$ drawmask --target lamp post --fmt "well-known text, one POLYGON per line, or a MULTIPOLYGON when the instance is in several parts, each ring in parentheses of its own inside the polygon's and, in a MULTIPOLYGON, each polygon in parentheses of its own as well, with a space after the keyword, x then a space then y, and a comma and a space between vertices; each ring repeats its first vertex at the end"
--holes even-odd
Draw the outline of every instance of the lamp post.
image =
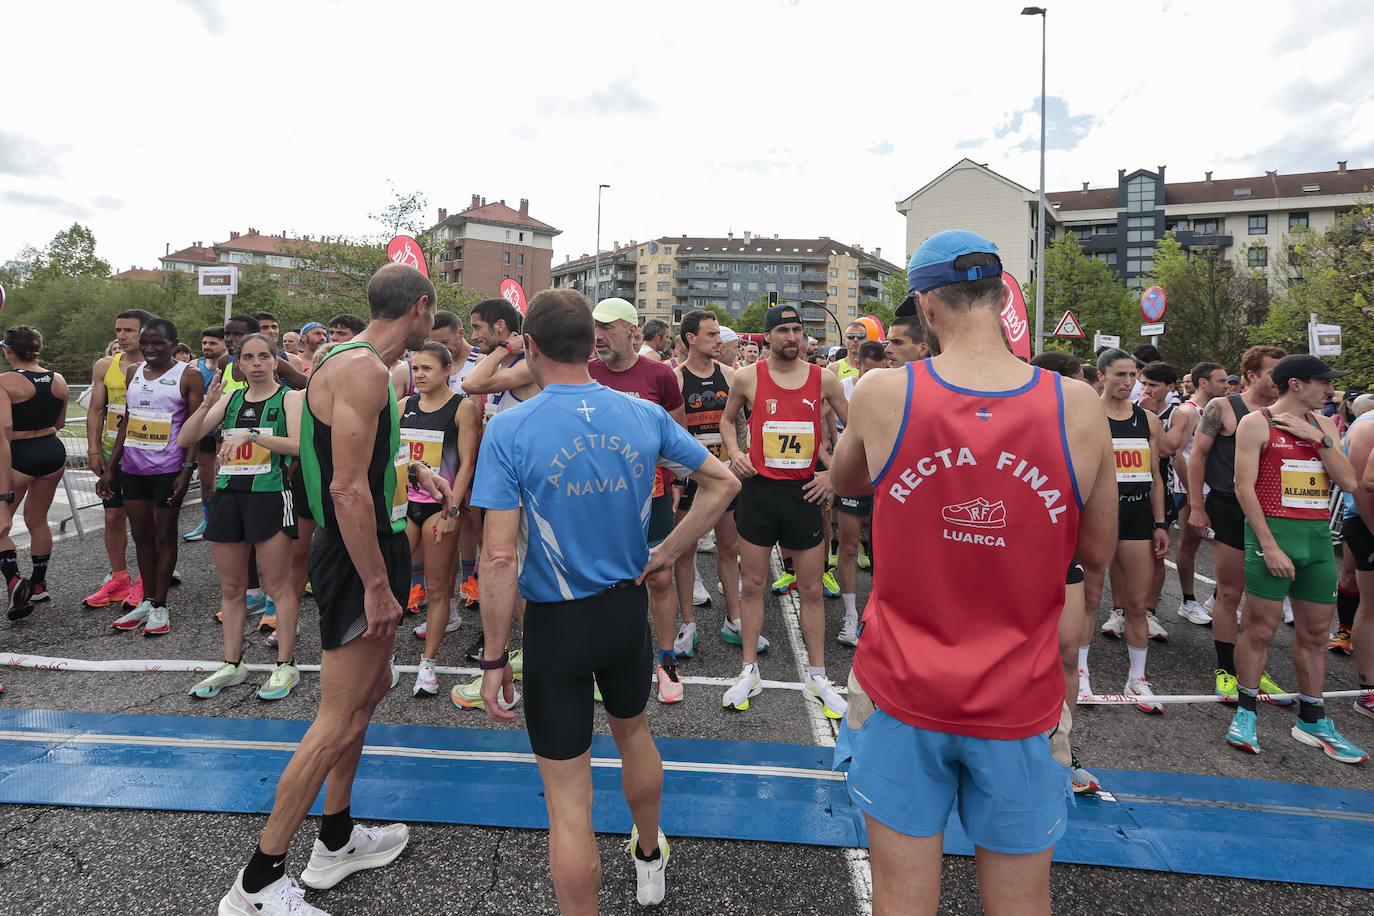
POLYGON ((599 266, 600 244, 601 211, 602 191, 609 188, 610 184, 598 184, 598 193, 596 235, 596 247, 594 273, 594 292, 591 298, 594 307, 600 298, 600 275, 599 266))
POLYGON ((1042 85, 1040 101, 1041 105, 1039 182, 1038 195, 1037 252, 1034 351, 1037 356, 1043 351, 1044 337, 1044 298, 1046 278, 1045 273, 1045 234, 1046 212, 1045 176, 1046 126, 1046 34, 1047 9, 1042 7, 1024 7, 1021 15, 1040 16, 1042 20, 1042 85))

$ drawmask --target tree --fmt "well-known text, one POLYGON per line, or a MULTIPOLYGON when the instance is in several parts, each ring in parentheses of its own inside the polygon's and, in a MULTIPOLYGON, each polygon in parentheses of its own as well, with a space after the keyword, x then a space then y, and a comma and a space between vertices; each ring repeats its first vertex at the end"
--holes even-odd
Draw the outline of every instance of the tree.
MULTIPOLYGON (((1047 337, 1045 347, 1070 351, 1081 359, 1092 360, 1092 333, 1097 332, 1122 336, 1124 344, 1128 338, 1134 339, 1140 317, 1135 298, 1106 263, 1085 253, 1074 234, 1069 232, 1064 239, 1047 248, 1045 255, 1045 310, 1046 324, 1057 323, 1065 311, 1072 311, 1087 336, 1081 339, 1047 337)), ((1037 291, 1033 282, 1025 285, 1024 295, 1032 311, 1037 291)), ((1049 334, 1055 329, 1047 326, 1044 333, 1049 334)))
POLYGON ((742 311, 733 328, 738 333, 761 333, 764 329, 764 321, 769 304, 768 296, 764 295, 751 301, 742 311))
POLYGON ((44 251, 40 252, 33 271, 33 280, 40 283, 62 277, 89 277, 104 278, 110 276, 111 268, 108 262, 95 255, 96 240, 90 229, 78 223, 73 223, 70 228, 57 233, 44 251))
POLYGON ((1265 276, 1238 263, 1224 259, 1217 249, 1194 249, 1189 255, 1170 232, 1156 246, 1153 272, 1146 282, 1160 286, 1168 296, 1167 332, 1160 340, 1161 355, 1176 367, 1189 367, 1205 359, 1235 369, 1250 341, 1250 329, 1264 321, 1269 312, 1270 293, 1265 276))
POLYGON ((716 303, 708 303, 703 309, 715 315, 719 324, 722 326, 732 327, 731 323, 734 319, 727 309, 716 303))

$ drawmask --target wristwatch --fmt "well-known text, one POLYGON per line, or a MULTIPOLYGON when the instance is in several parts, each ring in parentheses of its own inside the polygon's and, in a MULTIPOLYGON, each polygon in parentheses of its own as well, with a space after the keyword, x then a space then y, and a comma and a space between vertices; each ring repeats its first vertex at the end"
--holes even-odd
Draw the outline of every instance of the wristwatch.
POLYGON ((256 442, 260 435, 260 430, 256 426, 250 429, 248 437, 250 443, 256 442))
POLYGON ((478 666, 482 671, 499 670, 505 668, 509 663, 509 650, 507 649, 497 660, 488 660, 484 657, 478 660, 478 666))
POLYGON ((13 504, 15 500, 15 495, 12 490, 8 492, 0 494, 0 502, 4 502, 13 504))
POLYGON ((1167 522, 1155 521, 1153 524, 1155 530, 1168 530, 1170 526, 1167 522))
POLYGON ((508 340, 502 340, 497 343, 496 346, 505 348, 505 349, 509 350, 510 345, 508 340))
POLYGON ((408 477, 409 483, 413 486, 419 486, 419 468, 424 467, 432 470, 431 466, 425 462, 420 460, 416 460, 411 462, 408 469, 408 477))
POLYGON ((1322 439, 1320 441, 1320 447, 1324 449, 1333 448, 1335 443, 1330 436, 1323 435, 1322 439))
POLYGON ((460 512, 460 507, 456 505, 452 505, 447 512, 447 517, 451 519, 459 517, 460 512))

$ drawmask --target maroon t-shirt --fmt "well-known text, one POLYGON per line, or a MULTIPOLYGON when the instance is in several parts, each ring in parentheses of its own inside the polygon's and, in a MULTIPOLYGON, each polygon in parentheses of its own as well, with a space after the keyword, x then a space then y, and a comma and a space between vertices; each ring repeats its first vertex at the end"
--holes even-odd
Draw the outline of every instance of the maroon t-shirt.
MULTIPOLYGON (((588 371, 594 381, 629 396, 648 400, 660 405, 669 412, 683 406, 684 402, 674 371, 666 364, 655 360, 639 357, 629 369, 619 372, 611 370, 602 360, 595 358, 589 360, 588 371)), ((654 497, 664 496, 672 479, 672 473, 659 467, 653 492, 654 497)))

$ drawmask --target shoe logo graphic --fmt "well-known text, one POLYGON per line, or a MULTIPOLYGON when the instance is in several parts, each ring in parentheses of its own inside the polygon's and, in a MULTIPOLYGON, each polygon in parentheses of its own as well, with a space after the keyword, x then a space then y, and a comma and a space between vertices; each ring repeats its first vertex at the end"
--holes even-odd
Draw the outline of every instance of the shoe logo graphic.
POLYGON ((968 527, 990 529, 1006 527, 1005 509, 1004 502, 1000 500, 992 503, 981 497, 961 503, 942 507, 942 518, 947 522, 968 527))

